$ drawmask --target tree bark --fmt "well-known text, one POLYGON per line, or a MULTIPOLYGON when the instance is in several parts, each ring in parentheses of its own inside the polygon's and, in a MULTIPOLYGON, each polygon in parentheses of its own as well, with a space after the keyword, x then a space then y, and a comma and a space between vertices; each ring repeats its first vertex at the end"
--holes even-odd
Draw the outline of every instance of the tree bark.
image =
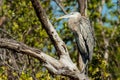
POLYGON ((78 8, 82 16, 87 16, 87 0, 78 0, 78 2, 79 8, 78 8))

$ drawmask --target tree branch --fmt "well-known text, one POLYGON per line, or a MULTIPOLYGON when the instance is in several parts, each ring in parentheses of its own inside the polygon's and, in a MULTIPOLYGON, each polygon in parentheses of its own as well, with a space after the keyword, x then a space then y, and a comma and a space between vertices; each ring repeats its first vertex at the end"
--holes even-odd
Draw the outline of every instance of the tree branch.
POLYGON ((69 53, 65 44, 59 36, 53 26, 50 22, 44 10, 38 0, 31 0, 31 1, 36 12, 37 16, 39 19, 41 23, 43 28, 45 29, 51 40, 55 47, 57 52, 58 52, 59 56, 68 55, 69 55, 69 53))
POLYGON ((0 28, 0 31, 6 34, 7 35, 9 35, 7 36, 15 40, 15 38, 13 38, 13 36, 3 29, 0 28))
POLYGON ((64 13, 64 14, 68 14, 65 10, 61 4, 59 0, 54 0, 56 3, 61 9, 64 13))
POLYGON ((87 0, 78 0, 79 10, 82 16, 87 16, 87 0))
MULTIPOLYGON (((79 71, 76 66, 72 63, 68 65, 62 64, 64 63, 60 60, 57 60, 46 54, 38 49, 34 48, 32 48, 20 42, 16 42, 18 41, 8 39, 0 38, 0 47, 3 48, 13 50, 17 52, 29 55, 43 61, 45 63, 44 66, 51 72, 55 74, 57 74, 71 77, 78 80, 85 79, 87 78, 84 74, 79 72, 79 71)), ((65 61, 67 62, 70 60, 66 61, 68 60, 65 61)))
MULTIPOLYGON (((80 72, 76 66, 72 61, 69 55, 69 53, 65 44, 59 36, 53 26, 50 22, 44 10, 38 0, 31 0, 31 1, 36 12, 37 16, 39 19, 42 25, 42 26, 46 31, 54 45, 56 49, 56 50, 58 53, 60 57, 60 60, 59 60, 62 65, 64 65, 63 67, 58 69, 57 72, 57 74, 66 75, 70 77, 72 77, 76 79, 82 79, 82 80, 87 78, 84 73, 80 73, 80 72)), ((55 69, 50 65, 52 64, 47 64, 46 67, 50 67, 47 69, 50 70, 56 71, 56 69, 55 69)))
POLYGON ((58 52, 60 59, 58 60, 48 55, 41 51, 41 50, 30 47, 22 43, 18 42, 14 40, 0 38, 0 47, 3 48, 4 48, 16 51, 20 53, 23 53, 29 55, 38 59, 44 62, 45 63, 44 66, 51 72, 55 74, 57 74, 67 76, 76 80, 88 80, 88 78, 84 73, 80 73, 79 69, 76 66, 72 61, 69 55, 69 53, 65 44, 59 36, 51 23, 43 9, 38 0, 31 0, 31 1, 36 12, 37 16, 39 19, 42 25, 42 26, 46 31, 55 47, 57 52, 58 52))
POLYGON ((55 59, 49 56, 43 52, 38 49, 33 48, 29 47, 26 45, 22 43, 18 42, 14 40, 8 39, 0 38, 0 46, 1 48, 5 48, 17 51, 17 52, 24 53, 31 56, 43 61, 44 62, 46 63, 47 62, 51 63, 51 61, 56 61, 53 63, 57 63, 55 64, 60 65, 58 61, 55 59))
MULTIPOLYGON (((0 28, 6 20, 6 17, 4 16, 3 15, 0 19, 0 28)), ((0 7, 1 7, 1 6, 0 5, 0 7)))

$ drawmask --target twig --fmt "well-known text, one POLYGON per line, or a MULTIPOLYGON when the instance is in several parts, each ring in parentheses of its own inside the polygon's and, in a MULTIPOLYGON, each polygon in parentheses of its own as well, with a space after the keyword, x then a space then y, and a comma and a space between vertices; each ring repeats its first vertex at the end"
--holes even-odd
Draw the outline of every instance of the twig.
MULTIPOLYGON (((8 63, 4 61, 6 60, 2 57, 0 57, 4 65, 6 65, 10 68, 14 70, 22 72, 21 71, 21 69, 20 71, 17 67, 17 69, 8 64, 6 64, 8 63)), ((5 49, 3 52, 4 53, 6 53, 5 49)))
MULTIPOLYGON (((6 20, 6 17, 4 16, 3 15, 0 19, 0 28, 6 20)), ((1 6, 0 5, 0 7, 1 7, 1 6)))
POLYGON ((63 7, 59 0, 54 0, 56 3, 61 9, 64 13, 64 14, 68 14, 63 7))
POLYGON ((0 28, 0 31, 4 32, 6 34, 10 37, 15 40, 15 38, 13 38, 13 36, 3 29, 0 28))

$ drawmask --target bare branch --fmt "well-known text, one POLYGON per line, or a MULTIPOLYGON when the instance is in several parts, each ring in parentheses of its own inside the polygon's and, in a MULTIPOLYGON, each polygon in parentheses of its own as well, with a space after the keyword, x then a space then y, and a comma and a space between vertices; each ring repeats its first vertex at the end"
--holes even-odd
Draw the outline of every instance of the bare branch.
POLYGON ((3 29, 0 28, 0 32, 1 31, 9 36, 10 38, 15 39, 13 36, 3 29))
POLYGON ((0 38, 0 48, 4 48, 16 51, 20 53, 26 54, 36 58, 42 61, 43 63, 44 61, 44 66, 51 72, 55 74, 57 74, 67 76, 76 80, 88 80, 85 74, 84 73, 80 73, 80 72, 76 66, 72 61, 69 55, 69 53, 65 44, 59 36, 53 26, 50 22, 50 21, 47 16, 38 0, 31 0, 31 1, 36 12, 37 16, 39 19, 42 25, 42 26, 46 31, 54 45, 60 57, 60 59, 58 60, 48 55, 41 51, 41 50, 30 47, 22 43, 18 42, 14 40, 0 38))
POLYGON ((0 12, 1 10, 1 5, 2 7, 3 0, 0 0, 0 12))
POLYGON ((4 39, 0 38, 0 47, 9 49, 14 50, 21 53, 24 53, 31 56, 43 61, 43 62, 47 63, 45 62, 49 63, 47 62, 51 63, 51 61, 55 61, 53 62, 60 66, 59 62, 55 59, 49 56, 43 52, 38 49, 33 48, 29 47, 26 45, 22 43, 18 42, 14 40, 12 40, 4 39))
POLYGON ((82 16, 87 16, 87 0, 78 0, 79 10, 82 16))
POLYGON ((111 32, 111 36, 109 40, 112 39, 115 34, 116 30, 117 30, 117 26, 115 26, 112 33, 111 32))
POLYGON ((64 14, 68 14, 63 7, 59 0, 54 0, 56 3, 61 9, 64 13, 64 14))
POLYGON ((31 0, 32 3, 37 15, 39 19, 42 24, 42 26, 46 31, 50 38, 56 49, 56 50, 60 56, 61 57, 64 55, 68 55, 69 57, 69 54, 67 48, 65 44, 59 36, 53 26, 50 22, 44 10, 38 0, 31 0))
MULTIPOLYGON (((6 20, 6 17, 4 16, 3 15, 0 19, 0 28, 6 20)), ((0 5, 0 7, 1 7, 1 6, 0 5)))
POLYGON ((109 38, 108 40, 105 36, 105 30, 104 30, 100 33, 102 34, 105 47, 105 52, 104 57, 107 62, 109 56, 108 52, 109 52, 108 48, 109 44, 109 38))
POLYGON ((0 38, 0 47, 3 48, 4 48, 16 51, 20 53, 26 54, 36 58, 43 61, 45 63, 44 66, 51 72, 55 74, 57 74, 71 77, 77 80, 80 79, 78 80, 89 78, 87 77, 82 73, 80 73, 80 72, 74 64, 69 62, 69 60, 65 59, 64 61, 58 60, 55 59, 46 54, 38 49, 33 48, 29 47, 26 45, 22 43, 18 42, 14 40, 12 40, 0 38), (68 64, 64 63, 65 61, 69 63, 68 64))
POLYGON ((62 65, 62 67, 56 68, 52 65, 56 65, 55 63, 53 64, 52 63, 50 64, 47 63, 47 65, 44 65, 48 68, 49 72, 51 69, 54 74, 58 74, 65 75, 71 77, 75 79, 79 79, 82 80, 87 78, 85 74, 84 73, 80 73, 80 72, 76 66, 72 61, 70 58, 69 53, 67 49, 65 44, 59 36, 53 26, 50 22, 44 10, 38 0, 31 0, 32 3, 38 17, 42 25, 42 26, 46 31, 54 45, 56 49, 56 50, 60 56, 60 60, 59 60, 62 65))

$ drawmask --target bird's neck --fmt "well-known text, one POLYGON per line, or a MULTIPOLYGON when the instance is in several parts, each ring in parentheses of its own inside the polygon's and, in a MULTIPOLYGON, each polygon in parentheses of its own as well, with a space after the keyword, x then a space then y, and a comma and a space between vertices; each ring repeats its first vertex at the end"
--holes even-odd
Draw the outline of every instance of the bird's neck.
POLYGON ((80 18, 70 18, 68 21, 68 27, 73 31, 77 31, 78 30, 79 22, 80 18))

